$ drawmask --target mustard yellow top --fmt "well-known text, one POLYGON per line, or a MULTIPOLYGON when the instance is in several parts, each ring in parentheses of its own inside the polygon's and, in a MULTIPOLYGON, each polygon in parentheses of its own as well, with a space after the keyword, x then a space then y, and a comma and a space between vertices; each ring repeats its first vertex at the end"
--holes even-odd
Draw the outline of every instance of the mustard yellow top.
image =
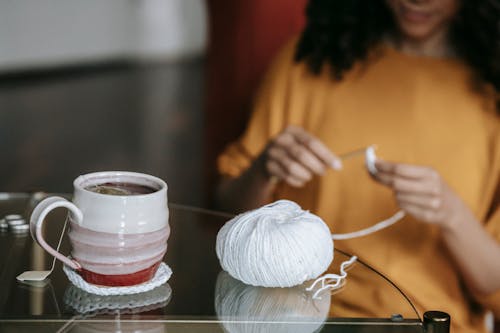
MULTIPOLYGON (((293 62, 295 41, 291 41, 276 59, 261 89, 247 130, 239 140, 228 147, 218 160, 219 171, 223 176, 236 177, 245 170, 271 139, 290 124, 301 126, 324 142, 333 152, 339 154, 377 143, 377 155, 389 161, 431 166, 436 169, 472 210, 488 231, 500 242, 500 207, 494 201, 495 191, 499 189, 500 163, 500 118, 496 115, 492 96, 473 88, 472 72, 459 60, 429 58, 409 56, 385 46, 379 47, 367 61, 358 64, 340 81, 332 80, 329 68, 325 67, 319 77, 311 74, 305 64, 293 62)), ((408 295, 420 313, 429 310, 440 310, 451 313, 453 332, 483 332, 483 311, 472 311, 472 299, 461 284, 459 273, 441 241, 437 227, 406 217, 402 221, 391 227, 366 237, 336 242, 334 246, 356 255, 387 276, 408 295)), ((390 190, 371 179, 364 165, 364 155, 344 162, 343 171, 330 170, 324 176, 315 178, 303 188, 298 189, 284 185, 278 187, 273 199, 284 198, 292 200, 322 217, 334 233, 346 233, 368 227, 393 215, 398 209, 390 190)), ((493 310, 500 319, 500 292, 490 297, 474 300, 493 310)), ((381 299, 366 300, 376 306, 381 306, 376 302, 391 302, 381 299)))

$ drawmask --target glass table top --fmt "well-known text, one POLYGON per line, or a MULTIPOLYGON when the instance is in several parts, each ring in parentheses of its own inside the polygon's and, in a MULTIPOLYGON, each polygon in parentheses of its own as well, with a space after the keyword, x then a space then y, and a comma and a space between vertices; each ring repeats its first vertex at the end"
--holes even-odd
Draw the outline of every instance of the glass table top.
MULTIPOLYGON (((0 332, 30 331, 35 328, 40 332, 229 332, 362 332, 369 328, 370 332, 424 332, 421 317, 407 297, 385 277, 359 260, 349 268, 346 282, 341 288, 329 293, 323 293, 320 299, 314 301, 305 289, 311 282, 292 288, 265 288, 246 285, 221 270, 215 251, 215 241, 218 230, 233 215, 171 203, 169 207, 171 232, 164 261, 174 272, 167 283, 151 291, 135 295, 99 296, 88 293, 71 284, 62 269, 61 263, 57 261, 54 271, 47 281, 29 284, 16 281, 16 276, 24 271, 49 269, 53 258, 39 247, 28 233, 15 234, 8 230, 0 232, 0 332), (375 299, 385 301, 375 308, 371 302, 375 299)), ((0 218, 9 214, 21 214, 27 220, 33 205, 32 197, 28 194, 0 194, 0 218)), ((63 209, 57 209, 47 217, 44 234, 49 244, 56 248, 67 212, 63 209)), ((327 272, 338 273, 340 264, 351 256, 336 248, 333 263, 327 272)), ((64 236, 60 252, 70 254, 68 238, 64 236)))

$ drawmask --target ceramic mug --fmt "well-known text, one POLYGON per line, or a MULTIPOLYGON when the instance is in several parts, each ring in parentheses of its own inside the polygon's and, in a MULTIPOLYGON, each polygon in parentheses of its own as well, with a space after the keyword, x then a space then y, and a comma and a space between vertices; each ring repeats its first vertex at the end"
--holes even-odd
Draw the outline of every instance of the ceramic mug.
POLYGON ((130 172, 109 171, 86 174, 75 178, 73 203, 61 197, 49 197, 38 204, 33 211, 30 220, 31 235, 46 251, 79 273, 85 281, 93 284, 107 286, 130 286, 146 282, 153 277, 167 250, 167 242, 170 232, 168 221, 169 214, 167 202, 167 184, 161 179, 145 174, 130 172), (71 246, 71 257, 67 257, 53 249, 44 239, 42 229, 45 218, 52 210, 59 207, 68 208, 70 230, 68 234, 71 246))

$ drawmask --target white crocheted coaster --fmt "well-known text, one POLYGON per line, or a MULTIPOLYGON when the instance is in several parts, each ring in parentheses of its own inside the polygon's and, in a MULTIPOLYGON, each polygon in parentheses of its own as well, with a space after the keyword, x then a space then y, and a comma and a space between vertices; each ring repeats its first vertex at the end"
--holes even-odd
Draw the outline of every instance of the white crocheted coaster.
POLYGON ((105 296, 116 295, 125 295, 141 293, 151 290, 163 284, 168 281, 172 274, 172 271, 168 265, 162 262, 159 266, 153 278, 149 281, 138 285, 114 287, 102 286, 91 284, 85 281, 79 274, 69 267, 65 265, 63 266, 63 270, 72 284, 89 293, 105 296))
POLYGON ((71 284, 65 291, 64 299, 64 303, 75 312, 89 317, 104 314, 132 314, 144 312, 167 306, 172 293, 171 287, 166 283, 158 287, 144 293, 129 295, 120 295, 102 296, 89 293, 71 284))

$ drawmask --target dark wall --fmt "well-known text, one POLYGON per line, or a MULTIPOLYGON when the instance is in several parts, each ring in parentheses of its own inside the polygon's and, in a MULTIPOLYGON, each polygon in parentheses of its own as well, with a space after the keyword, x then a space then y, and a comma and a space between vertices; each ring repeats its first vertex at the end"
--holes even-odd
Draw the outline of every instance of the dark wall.
POLYGON ((240 135, 244 128, 250 112, 252 99, 259 83, 271 60, 281 46, 293 35, 298 33, 304 25, 304 10, 307 0, 208 0, 209 22, 209 44, 207 58, 205 113, 205 178, 207 182, 207 188, 211 188, 216 178, 215 163, 216 157, 227 143, 233 140, 240 135))

